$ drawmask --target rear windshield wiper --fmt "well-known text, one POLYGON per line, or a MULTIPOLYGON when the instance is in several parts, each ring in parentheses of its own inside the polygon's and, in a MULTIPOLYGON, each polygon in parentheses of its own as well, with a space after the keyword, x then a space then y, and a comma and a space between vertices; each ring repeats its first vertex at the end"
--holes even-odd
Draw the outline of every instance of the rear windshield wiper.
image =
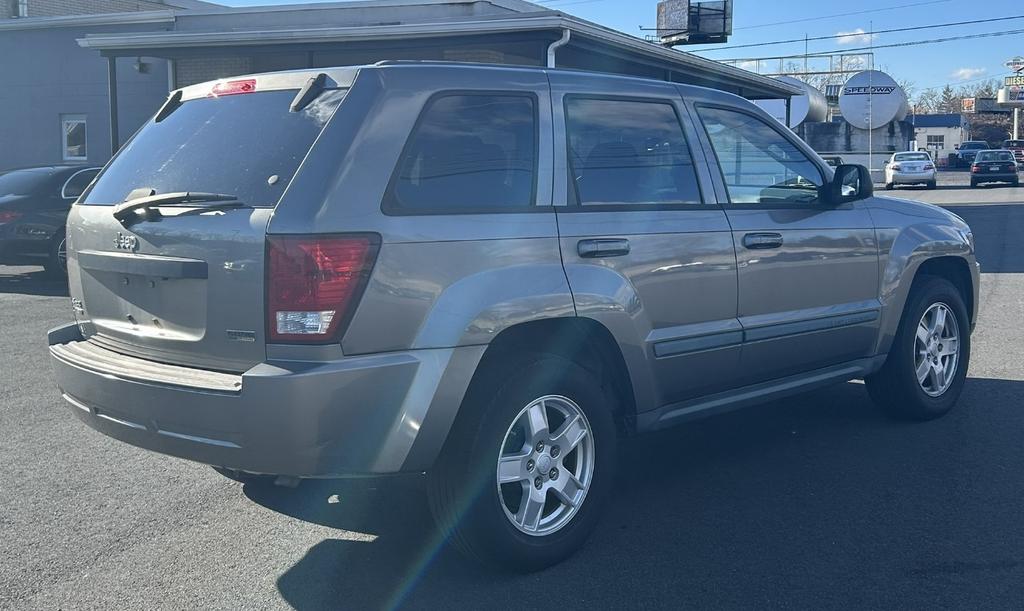
POLYGON ((123 222, 132 218, 136 211, 146 209, 164 206, 182 206, 202 208, 203 210, 245 207, 234 195, 225 194, 194 192, 174 192, 135 198, 128 200, 114 207, 112 214, 119 221, 123 222))

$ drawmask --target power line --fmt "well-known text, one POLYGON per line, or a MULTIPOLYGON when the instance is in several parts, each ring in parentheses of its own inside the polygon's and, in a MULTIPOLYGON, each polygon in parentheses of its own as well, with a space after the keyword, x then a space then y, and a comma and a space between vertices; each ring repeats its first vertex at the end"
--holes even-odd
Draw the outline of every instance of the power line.
POLYGON ((901 48, 956 41, 998 37, 1019 34, 1024 34, 1024 28, 1015 30, 1001 31, 934 39, 872 46, 823 51, 806 54, 779 56, 720 59, 716 61, 727 62, 760 61, 788 59, 795 57, 817 57, 842 54, 849 54, 861 51, 870 51, 889 48, 901 48))
POLYGON ((809 42, 835 39, 841 36, 863 36, 896 33, 968 25, 972 25, 1003 21, 1024 19, 1024 14, 1004 17, 953 22, 948 23, 888 29, 884 30, 877 30, 870 34, 866 32, 848 32, 824 36, 773 41, 735 45, 729 45, 698 50, 695 52, 704 52, 766 46, 809 42))
POLYGON ((931 5, 950 2, 954 0, 931 0, 924 2, 918 2, 874 9, 863 10, 845 13, 799 19, 788 20, 784 21, 760 24, 738 28, 733 28, 736 30, 755 29, 780 25, 788 25, 794 23, 801 23, 805 22, 826 20, 835 18, 860 15, 870 13, 888 11, 927 5, 931 5))

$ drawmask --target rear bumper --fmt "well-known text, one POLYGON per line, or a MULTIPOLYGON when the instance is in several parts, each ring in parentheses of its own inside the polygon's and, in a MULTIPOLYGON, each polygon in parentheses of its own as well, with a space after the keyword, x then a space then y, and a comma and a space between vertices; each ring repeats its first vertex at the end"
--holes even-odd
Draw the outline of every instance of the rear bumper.
POLYGON ((983 173, 971 174, 971 180, 978 183, 993 182, 1012 182, 1019 179, 1019 173, 983 173))
POLYGON ((91 427, 113 438, 150 450, 213 465, 250 472, 305 477, 319 477, 423 471, 431 466, 445 438, 484 347, 412 351, 350 358, 327 362, 279 361, 262 363, 237 376, 163 365, 110 352, 104 354, 83 338, 74 324, 52 330, 47 337, 60 391, 76 416, 91 427))
POLYGON ((936 171, 926 171, 928 172, 912 173, 893 173, 892 178, 892 182, 895 184, 918 184, 935 181, 936 179, 936 171))

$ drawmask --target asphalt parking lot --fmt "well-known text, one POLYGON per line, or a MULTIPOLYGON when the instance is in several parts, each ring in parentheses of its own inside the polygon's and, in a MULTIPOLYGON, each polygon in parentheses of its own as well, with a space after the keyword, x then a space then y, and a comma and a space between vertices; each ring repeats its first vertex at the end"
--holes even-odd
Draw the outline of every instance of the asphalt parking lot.
POLYGON ((872 406, 861 384, 850 383, 627 442, 613 500, 597 534, 579 555, 547 572, 525 576, 498 575, 468 564, 434 538, 419 478, 323 483, 293 490, 256 488, 231 482, 204 466, 137 450, 94 433, 72 417, 52 385, 44 331, 72 318, 65 290, 33 268, 0 267, 0 431, 0 607, 16 609, 242 609, 505 608, 541 610, 583 608, 1020 608, 1024 593, 1024 189, 899 190, 896 196, 945 204, 973 225, 984 269, 982 303, 969 380, 958 409, 945 419, 921 425, 889 421, 872 406))

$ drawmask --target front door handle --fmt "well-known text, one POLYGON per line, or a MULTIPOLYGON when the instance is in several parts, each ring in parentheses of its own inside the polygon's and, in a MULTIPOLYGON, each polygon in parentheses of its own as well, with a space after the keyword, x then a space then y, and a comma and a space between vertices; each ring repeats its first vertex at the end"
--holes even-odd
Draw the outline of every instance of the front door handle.
POLYGON ((773 249, 782 247, 784 241, 782 235, 778 233, 749 233, 744 236, 743 241, 743 245, 748 249, 756 250, 761 249, 773 249))
POLYGON ((630 254, 630 245, 627 239, 587 239, 578 242, 578 253, 581 258, 602 258, 624 256, 630 254))

